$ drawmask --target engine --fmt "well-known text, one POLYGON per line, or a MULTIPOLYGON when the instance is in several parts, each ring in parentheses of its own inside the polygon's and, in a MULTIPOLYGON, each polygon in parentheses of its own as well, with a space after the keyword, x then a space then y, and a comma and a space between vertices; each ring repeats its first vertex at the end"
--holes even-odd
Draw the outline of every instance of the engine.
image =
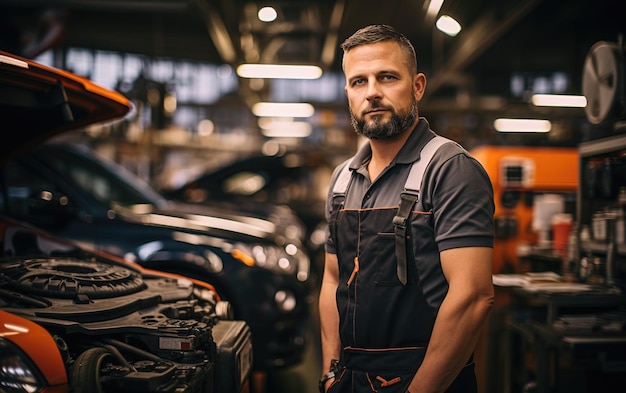
POLYGON ((195 285, 189 280, 156 274, 145 274, 120 264, 104 262, 97 259, 88 260, 71 258, 44 257, 40 258, 5 260, 0 265, 0 308, 28 319, 42 326, 54 337, 65 364, 70 390, 74 392, 92 392, 97 385, 104 392, 240 392, 250 373, 252 362, 252 348, 250 329, 244 321, 232 320, 232 311, 228 303, 218 301, 215 292, 195 285))

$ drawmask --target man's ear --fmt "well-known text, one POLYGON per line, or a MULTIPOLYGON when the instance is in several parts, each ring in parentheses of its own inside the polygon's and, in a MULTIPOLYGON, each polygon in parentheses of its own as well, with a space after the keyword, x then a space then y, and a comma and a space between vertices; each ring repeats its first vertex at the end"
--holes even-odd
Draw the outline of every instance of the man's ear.
POLYGON ((417 73, 414 78, 413 82, 413 86, 415 98, 419 101, 423 96, 425 91, 426 85, 427 84, 425 75, 422 73, 417 73))

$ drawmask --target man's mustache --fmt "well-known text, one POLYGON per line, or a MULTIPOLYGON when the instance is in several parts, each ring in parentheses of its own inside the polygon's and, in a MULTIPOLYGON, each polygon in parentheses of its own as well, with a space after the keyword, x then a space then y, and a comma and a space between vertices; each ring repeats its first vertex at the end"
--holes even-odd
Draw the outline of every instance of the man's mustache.
POLYGON ((370 112, 383 109, 394 113, 394 109, 392 108, 376 102, 373 102, 369 107, 365 109, 362 113, 364 115, 370 112))

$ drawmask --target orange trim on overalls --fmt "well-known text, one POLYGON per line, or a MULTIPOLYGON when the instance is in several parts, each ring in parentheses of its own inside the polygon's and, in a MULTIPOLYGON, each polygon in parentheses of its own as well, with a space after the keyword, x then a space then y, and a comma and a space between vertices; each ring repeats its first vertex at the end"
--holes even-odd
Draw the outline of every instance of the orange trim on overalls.
POLYGON ((398 383, 402 380, 401 379, 399 376, 391 379, 390 380, 386 380, 382 377, 380 376, 376 376, 376 379, 381 382, 381 387, 385 387, 390 386, 394 384, 398 383))
POLYGON ((358 272, 359 270, 359 263, 358 256, 354 258, 354 267, 350 276, 347 282, 348 287, 349 286, 358 272))

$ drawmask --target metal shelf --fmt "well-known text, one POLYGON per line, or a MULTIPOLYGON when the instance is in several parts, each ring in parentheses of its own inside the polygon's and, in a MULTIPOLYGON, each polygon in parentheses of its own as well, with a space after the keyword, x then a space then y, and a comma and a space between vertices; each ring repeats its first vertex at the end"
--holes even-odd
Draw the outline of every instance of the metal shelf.
MULTIPOLYGON (((584 251, 596 253, 603 254, 607 253, 609 245, 610 244, 602 242, 594 241, 580 241, 580 252, 584 251)), ((618 254, 626 256, 626 244, 618 244, 617 247, 618 254)))

